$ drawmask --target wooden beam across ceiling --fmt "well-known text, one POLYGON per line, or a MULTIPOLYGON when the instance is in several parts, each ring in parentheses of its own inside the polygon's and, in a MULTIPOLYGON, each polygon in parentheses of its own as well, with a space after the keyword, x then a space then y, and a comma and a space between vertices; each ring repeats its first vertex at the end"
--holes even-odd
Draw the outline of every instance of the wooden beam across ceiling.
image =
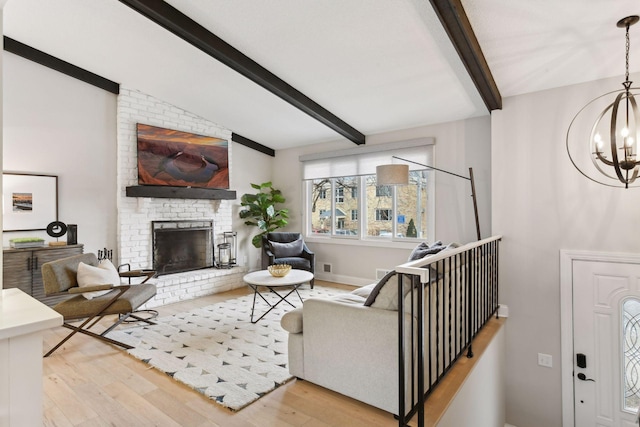
POLYGON ((84 82, 105 90, 114 94, 119 94, 119 84, 96 74, 46 53, 6 36, 3 36, 3 46, 4 50, 34 62, 72 77, 84 82))
POLYGON ((502 108, 502 99, 486 60, 460 0, 430 0, 431 5, 438 16, 443 26, 488 109, 491 111, 502 108))
POLYGON ((357 144, 365 144, 365 136, 361 133, 302 93, 220 38, 166 2, 155 0, 119 0, 124 4, 226 65, 248 78, 335 131, 346 138, 357 144))

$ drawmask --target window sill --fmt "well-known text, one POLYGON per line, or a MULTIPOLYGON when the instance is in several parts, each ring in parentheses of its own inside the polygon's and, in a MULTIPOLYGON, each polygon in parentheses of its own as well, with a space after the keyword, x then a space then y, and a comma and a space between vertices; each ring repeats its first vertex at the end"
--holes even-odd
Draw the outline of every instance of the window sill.
POLYGON ((356 246, 369 247, 379 247, 389 249, 407 249, 411 250, 424 240, 420 239, 406 240, 402 240, 378 239, 374 238, 362 239, 351 237, 327 237, 305 236, 304 239, 307 243, 335 245, 356 246))

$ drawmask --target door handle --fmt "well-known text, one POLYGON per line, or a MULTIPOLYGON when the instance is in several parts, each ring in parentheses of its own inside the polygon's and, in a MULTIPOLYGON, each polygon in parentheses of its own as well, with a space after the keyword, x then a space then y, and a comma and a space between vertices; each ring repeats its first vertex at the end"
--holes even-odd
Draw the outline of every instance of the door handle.
POLYGON ((580 373, 577 375, 578 379, 579 379, 583 381, 590 381, 595 382, 595 380, 590 378, 589 377, 588 379, 584 373, 580 373))

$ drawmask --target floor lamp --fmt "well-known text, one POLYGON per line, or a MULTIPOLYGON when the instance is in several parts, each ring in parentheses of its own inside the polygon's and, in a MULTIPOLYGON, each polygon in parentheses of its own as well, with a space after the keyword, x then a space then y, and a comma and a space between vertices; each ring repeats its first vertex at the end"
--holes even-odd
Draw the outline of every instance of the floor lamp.
MULTIPOLYGON (((407 185, 409 180, 409 166, 401 164, 388 164, 377 166, 376 169, 377 185, 407 185)), ((469 167, 469 177, 461 175, 431 166, 395 156, 391 157, 405 162, 412 163, 430 169, 448 174, 470 181, 472 194, 471 195, 473 203, 476 227, 477 239, 481 241, 481 236, 478 212, 473 169, 469 167)))

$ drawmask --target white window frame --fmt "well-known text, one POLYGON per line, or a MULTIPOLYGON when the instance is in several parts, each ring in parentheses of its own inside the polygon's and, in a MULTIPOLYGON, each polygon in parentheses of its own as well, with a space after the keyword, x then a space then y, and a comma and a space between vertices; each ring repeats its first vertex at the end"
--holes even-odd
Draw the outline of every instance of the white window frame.
MULTIPOLYGON (((428 239, 433 240, 435 231, 435 185, 436 175, 432 170, 426 191, 428 196, 424 211, 427 216, 426 237, 397 237, 397 221, 396 190, 395 186, 391 186, 393 205, 392 212, 393 216, 391 220, 393 225, 392 236, 367 236, 367 215, 360 215, 360 212, 366 212, 366 201, 364 187, 364 176, 375 174, 375 167, 371 171, 372 161, 367 165, 368 155, 378 156, 375 164, 402 163, 392 158, 392 156, 401 157, 431 166, 435 166, 434 153, 435 138, 427 137, 413 140, 355 148, 339 151, 306 155, 300 156, 303 173, 302 190, 303 207, 302 211, 303 229, 305 240, 312 242, 373 246, 387 246, 391 243, 397 247, 413 248, 416 242, 428 239), (360 176, 358 188, 358 216, 359 226, 357 235, 335 235, 335 221, 332 220, 330 233, 324 234, 311 234, 312 178, 313 174, 323 167, 331 173, 333 178, 356 176, 360 176), (358 163, 355 167, 348 166, 349 159, 354 159, 358 163), (383 154, 387 156, 385 161, 380 160, 383 154)), ((335 212, 335 180, 331 181, 331 211, 335 212)), ((422 170, 429 169, 414 165, 409 165, 411 170, 422 170)), ((328 176, 317 175, 317 179, 328 176)))

